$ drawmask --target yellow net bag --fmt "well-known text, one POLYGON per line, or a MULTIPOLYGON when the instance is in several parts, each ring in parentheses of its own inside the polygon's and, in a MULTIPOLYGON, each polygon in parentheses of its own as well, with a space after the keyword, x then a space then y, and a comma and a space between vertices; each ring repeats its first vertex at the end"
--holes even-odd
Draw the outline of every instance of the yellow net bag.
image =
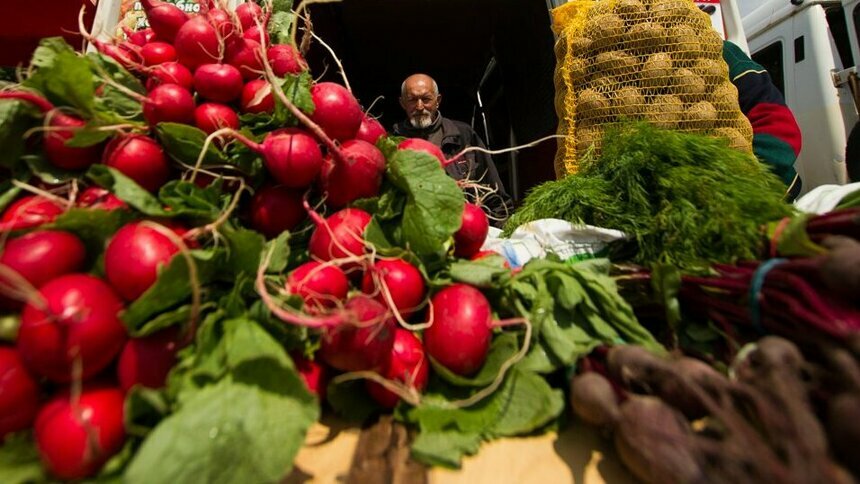
POLYGON ((589 149, 600 151, 604 131, 610 124, 632 119, 644 119, 661 128, 725 137, 734 148, 752 152, 752 128, 739 108, 737 90, 728 78, 728 68, 722 56, 722 39, 712 27, 709 17, 690 0, 574 0, 553 10, 553 22, 558 38, 556 45, 557 66, 555 74, 556 96, 555 102, 559 120, 560 142, 555 164, 558 177, 577 172, 579 158, 589 149))

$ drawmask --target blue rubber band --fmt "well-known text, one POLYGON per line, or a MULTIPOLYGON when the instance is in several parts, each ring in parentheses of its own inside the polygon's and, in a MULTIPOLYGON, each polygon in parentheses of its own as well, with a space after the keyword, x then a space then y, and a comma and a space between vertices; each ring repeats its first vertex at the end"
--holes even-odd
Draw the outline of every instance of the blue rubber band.
POLYGON ((757 268, 751 280, 749 291, 749 307, 753 325, 761 334, 765 334, 766 332, 761 323, 761 318, 760 295, 762 289, 767 275, 771 270, 785 262, 787 259, 779 258, 774 258, 763 263, 757 268))

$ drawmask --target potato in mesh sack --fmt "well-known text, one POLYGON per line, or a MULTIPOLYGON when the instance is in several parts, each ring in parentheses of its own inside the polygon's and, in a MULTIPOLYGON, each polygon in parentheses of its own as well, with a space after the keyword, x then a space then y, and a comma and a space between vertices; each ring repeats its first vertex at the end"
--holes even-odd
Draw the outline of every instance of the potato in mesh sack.
POLYGON ((556 84, 556 106, 559 117, 559 134, 563 135, 556 159, 557 176, 576 172, 580 159, 586 151, 594 150, 599 155, 604 130, 611 124, 627 120, 645 119, 662 128, 707 134, 724 138, 731 147, 752 153, 752 129, 738 106, 737 91, 728 79, 728 69, 722 55, 722 38, 712 29, 709 17, 700 11, 692 0, 574 0, 553 10, 554 28, 558 34, 556 84))

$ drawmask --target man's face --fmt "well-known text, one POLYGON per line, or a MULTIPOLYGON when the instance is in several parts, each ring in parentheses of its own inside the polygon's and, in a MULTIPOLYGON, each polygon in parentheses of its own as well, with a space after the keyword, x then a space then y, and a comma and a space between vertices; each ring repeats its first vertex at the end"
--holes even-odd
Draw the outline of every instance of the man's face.
POLYGON ((420 128, 426 128, 430 126, 435 118, 441 98, 439 94, 434 91, 432 82, 428 82, 422 79, 406 81, 405 92, 400 101, 403 108, 406 112, 408 118, 413 127, 420 128))

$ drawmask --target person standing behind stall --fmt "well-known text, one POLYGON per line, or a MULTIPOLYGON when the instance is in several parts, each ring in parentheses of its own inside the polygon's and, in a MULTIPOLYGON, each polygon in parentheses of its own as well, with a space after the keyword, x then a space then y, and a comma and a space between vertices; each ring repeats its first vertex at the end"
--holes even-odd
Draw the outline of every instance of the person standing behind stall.
MULTIPOLYGON (((419 138, 429 141, 440 148, 444 155, 449 159, 469 146, 485 148, 483 141, 470 125, 443 117, 439 111, 442 97, 436 82, 432 77, 420 73, 409 76, 401 85, 400 105, 405 111, 406 119, 394 125, 392 131, 394 135, 410 138, 419 138)), ((496 193, 485 198, 482 204, 489 217, 492 225, 501 227, 509 216, 512 209, 512 203, 503 185, 490 155, 479 151, 473 151, 464 155, 462 159, 448 164, 445 168, 448 175, 457 180, 469 180, 493 189, 496 193)), ((467 196, 474 198, 475 193, 471 190, 466 190, 467 196)))

